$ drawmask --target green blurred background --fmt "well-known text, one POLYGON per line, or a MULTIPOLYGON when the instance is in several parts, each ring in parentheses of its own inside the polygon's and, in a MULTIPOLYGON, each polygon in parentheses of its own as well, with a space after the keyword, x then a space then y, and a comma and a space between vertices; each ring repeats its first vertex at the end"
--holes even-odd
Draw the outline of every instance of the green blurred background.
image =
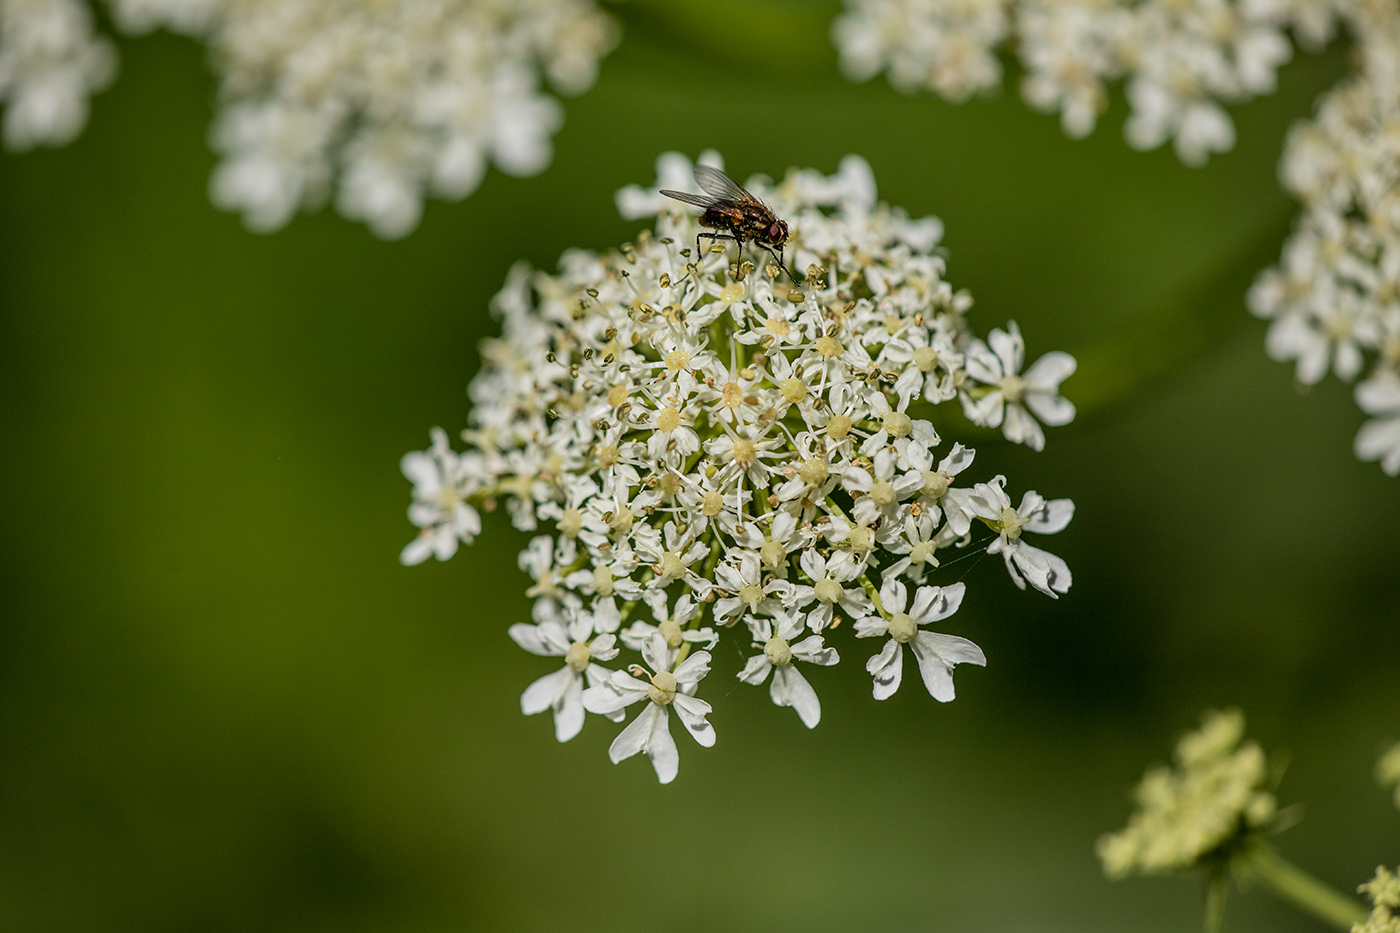
MULTIPOLYGON (((417 233, 390 244, 327 211, 258 237, 206 201, 213 82, 199 46, 164 34, 122 43, 123 73, 75 145, 0 160, 0 927, 9 930, 853 930, 1055 931, 1199 929, 1201 892, 1193 880, 1103 881, 1092 841, 1127 818, 1129 787, 1209 705, 1244 707, 1254 737, 1291 757, 1280 798, 1307 805, 1303 823, 1277 840, 1285 855, 1346 890, 1400 858, 1400 816, 1371 779, 1376 754, 1400 733, 1400 486, 1349 453, 1362 414, 1335 380, 1300 398, 1288 367, 1269 362, 1241 296, 1253 273, 1275 259, 1294 212, 1273 170, 1285 130, 1345 68, 1342 49, 1288 65, 1279 94, 1236 110, 1240 147, 1199 171, 1122 144, 1120 99, 1092 138, 1074 143, 1015 95, 957 106, 842 81, 822 31, 796 29, 774 45, 719 18, 656 8, 626 11, 625 36, 592 92, 570 102, 551 169, 529 181, 493 174, 465 203, 431 203, 417 233), (504 636, 529 611, 514 559, 525 538, 493 515, 481 540, 449 563, 401 568, 396 554, 411 535, 399 455, 426 445, 429 425, 461 429, 488 302, 517 258, 549 268, 565 247, 614 247, 640 228, 617 219, 611 194, 627 182, 651 183, 658 152, 718 147, 736 177, 809 165, 831 172, 848 151, 870 160, 885 200, 944 218, 952 282, 973 290, 978 331, 1017 319, 1035 354, 1063 347, 1082 359, 1064 392, 1087 409, 1039 455, 982 438, 975 472, 1077 501, 1076 521, 1051 544, 1075 570, 1075 588, 1058 602, 1014 590, 996 558, 959 565, 971 586, 958 629, 986 648, 988 669, 960 671, 958 701, 943 707, 913 688, 877 705, 858 662, 814 675, 826 715, 812 734, 758 690, 728 688, 741 658, 722 643, 710 692, 719 744, 705 752, 683 737, 680 780, 660 788, 645 761, 607 762, 611 728, 592 721, 572 744, 558 746, 547 717, 521 717, 519 691, 551 667, 504 636)), ((1230 902, 1232 931, 1321 930, 1261 892, 1230 902)))

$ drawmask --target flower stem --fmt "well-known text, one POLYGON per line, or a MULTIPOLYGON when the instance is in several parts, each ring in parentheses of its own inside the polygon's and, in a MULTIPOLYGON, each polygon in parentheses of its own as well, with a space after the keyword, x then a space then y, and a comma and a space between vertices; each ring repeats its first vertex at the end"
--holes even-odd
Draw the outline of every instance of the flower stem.
POLYGON ((1218 869, 1212 871, 1207 881, 1204 909, 1204 933, 1225 933, 1225 908, 1229 885, 1229 876, 1227 872, 1218 869))
POLYGON ((1365 923, 1369 914, 1358 902, 1320 881, 1286 860, 1272 846, 1262 842, 1257 842, 1243 852, 1239 864, 1255 876, 1280 897, 1336 929, 1345 931, 1351 929, 1352 925, 1365 923))

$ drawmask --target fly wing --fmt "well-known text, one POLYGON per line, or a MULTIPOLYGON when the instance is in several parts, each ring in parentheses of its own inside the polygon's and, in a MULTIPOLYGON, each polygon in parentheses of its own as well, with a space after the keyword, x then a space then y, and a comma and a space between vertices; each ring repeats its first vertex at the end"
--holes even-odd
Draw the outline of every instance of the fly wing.
POLYGON ((696 164, 693 171, 694 177, 698 185, 715 198, 732 202, 757 201, 750 193, 722 171, 707 165, 696 164))
POLYGON ((659 193, 665 196, 706 210, 716 204, 715 198, 712 197, 667 189, 661 189, 659 193))

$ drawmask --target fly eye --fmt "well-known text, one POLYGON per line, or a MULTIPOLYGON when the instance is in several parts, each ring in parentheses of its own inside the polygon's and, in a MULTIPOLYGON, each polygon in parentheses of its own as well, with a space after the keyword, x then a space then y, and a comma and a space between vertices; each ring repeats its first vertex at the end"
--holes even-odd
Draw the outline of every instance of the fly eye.
POLYGON ((786 231, 783 225, 775 223, 771 225, 768 233, 770 241, 781 241, 786 236, 786 231))

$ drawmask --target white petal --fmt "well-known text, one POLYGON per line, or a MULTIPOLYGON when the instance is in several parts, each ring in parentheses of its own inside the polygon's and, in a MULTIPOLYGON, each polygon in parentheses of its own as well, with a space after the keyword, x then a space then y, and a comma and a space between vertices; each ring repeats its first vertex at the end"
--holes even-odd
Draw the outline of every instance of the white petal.
POLYGON ((818 635, 813 635, 796 644, 791 645, 792 656, 802 661, 823 666, 830 666, 839 662, 839 656, 833 647, 823 647, 823 638, 818 635))
POLYGON ((1056 394, 1037 392, 1028 392, 1024 397, 1024 404, 1044 425, 1055 426, 1062 426, 1071 422, 1076 415, 1076 408, 1070 401, 1056 394))
POLYGON ((1039 534, 1052 534, 1061 531, 1069 524, 1074 514, 1074 502, 1069 499, 1046 500, 1042 509, 1025 524, 1024 529, 1039 534))
POLYGON ((703 700, 677 693, 672 704, 684 726, 697 743, 705 747, 712 747, 715 742, 715 731, 705 718, 711 711, 710 705, 703 700))
POLYGON ((649 703, 619 734, 610 745, 609 756, 612 762, 616 764, 648 748, 657 717, 665 717, 664 709, 653 703, 649 703))
POLYGON ((546 643, 538 626, 525 623, 518 623, 509 627, 508 634, 517 644, 532 654, 543 656, 557 656, 558 652, 554 651, 546 643))
MULTIPOLYGON (((576 674, 570 678, 565 690, 556 700, 554 717, 557 741, 567 742, 576 736, 581 730, 584 722, 585 712, 581 699, 582 685, 582 678, 576 674)), ((567 667, 563 669, 574 675, 573 670, 567 667)))
POLYGON ((1039 358, 1026 372, 1023 377, 1025 381, 1031 384, 1037 389, 1050 392, 1056 390, 1061 382, 1075 372, 1077 365, 1075 358, 1069 354, 1061 351, 1052 351, 1039 358))
POLYGON ((810 729, 815 727, 820 719, 821 712, 819 699, 807 680, 793 666, 783 666, 776 670, 770 690, 770 694, 775 704, 782 706, 789 706, 794 709, 805 726, 810 729))
MULTIPOLYGON (((679 684, 691 684, 698 683, 708 673, 711 660, 711 656, 708 651, 701 650, 693 653, 672 672, 679 684)), ((657 638, 662 638, 658 633, 657 638)))
POLYGON ((1005 438, 1015 443, 1022 443, 1031 449, 1037 451, 1043 450, 1045 441, 1044 433, 1037 421, 1019 404, 1006 405, 1005 421, 1002 427, 1005 438))
POLYGON ((658 632, 652 632, 642 646, 641 652, 645 662, 653 671, 659 673, 669 669, 669 657, 666 639, 658 632))
POLYGON ((918 662, 923 680, 930 694, 942 703, 954 699, 952 672, 956 663, 970 663, 985 667, 985 657, 980 648, 972 642, 960 637, 928 632, 919 632, 910 645, 918 662))
POLYGON ((873 695, 876 700, 883 700, 894 694, 900 685, 902 674, 902 651, 900 645, 894 639, 890 639, 880 653, 872 657, 867 663, 867 671, 873 675, 873 695))
POLYGON ((767 676, 772 666, 764 654, 758 654, 749 658, 744 668, 737 676, 741 681, 756 686, 761 684, 767 676))
POLYGON ((529 685, 521 696, 521 710, 526 715, 534 715, 552 707, 558 698, 563 695, 571 680, 576 679, 573 670, 565 666, 538 679, 529 685))
MULTIPOLYGON (((965 594, 965 585, 960 582, 944 587, 931 587, 920 589, 921 598, 925 590, 932 590, 931 599, 925 604, 922 612, 910 612, 917 625, 930 624, 947 618, 956 612, 960 606, 965 594)), ((922 597, 919 602, 923 602, 922 597)))

